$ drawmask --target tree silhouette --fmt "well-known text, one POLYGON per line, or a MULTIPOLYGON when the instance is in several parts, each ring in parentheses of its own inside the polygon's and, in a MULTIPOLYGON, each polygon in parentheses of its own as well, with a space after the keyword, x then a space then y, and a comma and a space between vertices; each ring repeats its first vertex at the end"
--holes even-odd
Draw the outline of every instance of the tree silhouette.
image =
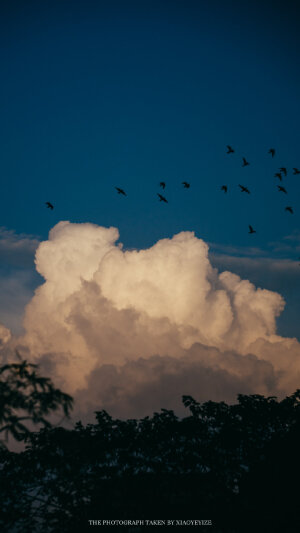
MULTIPOLYGON (((132 525, 132 520, 167 519, 180 520, 195 519, 212 520, 212 525, 201 526, 201 530, 222 533, 300 531, 300 522, 297 510, 297 487, 300 471, 299 459, 300 419, 300 389, 280 402, 276 398, 257 395, 238 395, 238 404, 230 405, 223 402, 206 402, 201 404, 189 396, 183 396, 183 402, 189 411, 185 418, 178 418, 173 411, 164 409, 140 420, 115 420, 104 410, 96 412, 96 423, 84 425, 79 421, 71 431, 60 427, 50 428, 46 426, 39 431, 27 435, 27 450, 16 455, 3 449, 1 460, 0 482, 5 488, 2 495, 2 531, 49 532, 79 532, 90 531, 89 519, 122 520, 123 527, 102 526, 102 531, 119 530, 138 533, 142 527, 132 525), (272 503, 276 501, 276 513, 272 503)), ((148 526, 147 531, 158 531, 156 526, 148 526)), ((196 528, 186 526, 184 530, 196 528)))
MULTIPOLYGON (((63 393, 54 387, 50 379, 38 375, 36 371, 38 365, 30 364, 25 360, 18 363, 6 364, 0 368, 0 433, 4 434, 7 440, 9 433, 18 441, 24 440, 30 433, 27 423, 40 424, 51 428, 51 424, 45 417, 51 413, 61 408, 65 416, 69 416, 73 401, 69 395, 63 393)), ((0 443, 4 447, 3 439, 0 443)))

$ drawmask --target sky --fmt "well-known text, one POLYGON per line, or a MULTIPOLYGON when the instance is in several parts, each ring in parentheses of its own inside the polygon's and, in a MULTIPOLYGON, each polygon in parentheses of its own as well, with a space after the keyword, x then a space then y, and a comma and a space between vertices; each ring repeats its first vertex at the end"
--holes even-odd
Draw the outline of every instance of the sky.
MULTIPOLYGON (((300 175, 293 174, 293 167, 300 168, 299 135, 300 106, 299 37, 299 4, 291 1, 254 2, 146 1, 2 2, 0 22, 1 85, 0 168, 2 191, 0 199, 0 332, 7 350, 22 345, 72 392, 83 390, 103 370, 101 363, 116 365, 124 383, 141 355, 145 360, 142 373, 148 374, 152 357, 161 357, 163 367, 183 378, 196 365, 201 375, 191 385, 196 396, 203 379, 203 353, 194 347, 199 344, 216 351, 218 362, 208 366, 210 372, 218 366, 218 378, 212 378, 211 388, 219 399, 248 389, 250 369, 240 379, 233 378, 233 363, 226 362, 227 383, 222 362, 227 351, 234 357, 257 357, 259 364, 271 365, 269 354, 264 356, 256 343, 277 343, 298 354, 298 342, 285 339, 300 338, 299 320, 300 304, 300 175), (105 321, 105 308, 108 315, 117 313, 115 330, 126 347, 118 360, 116 345, 99 325, 103 338, 97 334, 94 319, 105 321), (241 312, 233 296, 235 289, 225 284, 225 271, 239 288, 238 275, 249 284, 241 312), (61 379, 65 369, 49 363, 49 354, 67 354, 70 382, 61 379), (138 261, 131 281, 118 263, 137 256, 141 259, 146 254, 150 262, 138 261), (111 255, 110 270, 117 275, 109 280, 104 274, 103 249, 111 255), (137 313, 132 321, 139 324, 135 342, 131 339, 129 312, 137 313), (180 252, 177 260, 169 261, 168 251, 175 239, 180 252), (274 175, 282 166, 288 169, 281 183, 274 175), (207 291, 208 301, 193 297, 193 292, 207 291), (197 250, 195 263, 186 260, 194 246, 197 250), (147 295, 133 300, 130 293, 140 294, 140 284, 147 295), (143 337, 154 347, 151 353, 143 348, 143 337), (184 370, 177 364, 182 360, 194 359, 184 370), (158 304, 151 316, 148 302, 153 299, 158 304), (78 342, 85 356, 82 362, 75 348, 78 342), (161 262, 156 264, 156 250, 162 246, 161 262), (251 194, 240 192, 239 183, 249 188, 251 194), (156 193, 163 193, 169 203, 160 202, 156 193), (118 195, 115 186, 125 189, 127 196, 118 195), (118 297, 107 289, 116 283, 118 297), (80 367, 86 381, 76 380, 80 367), (78 315, 79 301, 87 313, 78 315), (231 145, 236 152, 228 155, 226 146, 231 145), (273 159, 268 152, 271 147, 277 150, 273 159), (190 182, 190 189, 183 189, 182 181, 190 182), (53 211, 45 207, 48 200, 54 205, 53 211), (251 164, 242 168, 243 156, 251 164), (168 322, 161 340, 163 320, 168 322), (288 192, 278 192, 279 182, 288 192), (167 184, 163 192, 159 185, 162 180, 167 184), (249 235, 249 223, 257 232, 249 235), (220 189, 226 183, 227 195, 220 189), (293 214, 284 210, 291 205, 293 214), (93 287, 99 299, 95 303, 93 287)), ((286 393, 289 386, 275 377, 281 368, 280 355, 267 385, 257 385, 258 390, 286 393)), ((111 392, 119 389, 111 375, 111 392)), ((145 384, 137 394, 146 399, 145 384)))

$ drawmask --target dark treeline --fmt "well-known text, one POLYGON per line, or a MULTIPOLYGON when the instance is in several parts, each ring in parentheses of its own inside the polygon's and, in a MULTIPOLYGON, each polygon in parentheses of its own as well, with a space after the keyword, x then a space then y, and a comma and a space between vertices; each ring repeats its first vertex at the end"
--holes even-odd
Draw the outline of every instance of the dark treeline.
MULTIPOLYGON (((8 532, 82 532, 92 530, 88 520, 211 520, 214 525, 197 527, 182 526, 184 530, 237 533, 250 532, 300 532, 300 520, 298 508, 300 429, 300 390, 280 402, 274 397, 238 395, 238 404, 230 405, 210 401, 202 404, 187 396, 182 397, 188 416, 179 419, 170 409, 139 420, 115 420, 105 411, 96 412, 96 423, 83 426, 79 421, 72 430, 47 425, 36 432, 26 432, 26 450, 20 453, 13 453, 4 448, 1 451, 1 511, 0 530, 8 532)), ((101 526, 100 531, 159 531, 161 526, 101 526)))

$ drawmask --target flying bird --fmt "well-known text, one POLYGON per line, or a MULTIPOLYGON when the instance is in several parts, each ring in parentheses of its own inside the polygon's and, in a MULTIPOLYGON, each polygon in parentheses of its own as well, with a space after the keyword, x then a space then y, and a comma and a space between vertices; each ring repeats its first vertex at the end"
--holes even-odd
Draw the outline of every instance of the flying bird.
POLYGON ((282 167, 279 169, 281 173, 282 171, 286 177, 287 175, 287 169, 285 167, 282 167))
POLYGON ((281 186, 277 185, 279 186, 277 186, 279 191, 282 192, 286 193, 287 195, 287 192, 285 188, 281 186))
POLYGON ((227 185, 223 185, 221 188, 221 190, 225 191, 223 192, 226 193, 227 193, 228 189, 227 185))
POLYGON ((160 182, 159 186, 160 185, 161 188, 162 186, 162 189, 165 189, 166 183, 164 182, 160 182))
POLYGON ((280 172, 276 173, 275 172, 274 176, 279 178, 280 181, 282 181, 282 176, 280 172))
POLYGON ((294 170, 293 174, 295 175, 300 174, 300 170, 299 169, 294 167, 293 170, 294 170))
POLYGON ((275 149, 273 148, 269 148, 271 149, 267 152, 270 153, 273 158, 275 154, 275 149))
POLYGON ((234 149, 229 145, 227 145, 227 150, 228 148, 227 154, 234 153, 234 149))
POLYGON ((284 209, 287 211, 291 213, 292 215, 293 213, 293 208, 290 206, 288 206, 284 209))
POLYGON ((256 233, 256 229, 255 231, 251 225, 249 225, 249 234, 250 234, 256 233))
POLYGON ((115 187, 116 191, 117 189, 118 194, 123 194, 121 195, 127 196, 127 195, 124 190, 118 187, 115 187))
POLYGON ((244 167, 249 165, 250 164, 243 156, 243 165, 242 166, 244 167))
POLYGON ((162 201, 166 203, 168 203, 167 199, 162 195, 158 193, 157 194, 159 198, 161 202, 162 201))
POLYGON ((187 182, 185 181, 181 183, 184 185, 184 188, 189 188, 190 186, 191 185, 187 182))
POLYGON ((245 192, 249 194, 250 194, 250 192, 248 188, 243 186, 239 184, 239 186, 241 190, 241 192, 245 192))
POLYGON ((54 209, 54 206, 49 202, 45 202, 45 205, 52 210, 54 209))

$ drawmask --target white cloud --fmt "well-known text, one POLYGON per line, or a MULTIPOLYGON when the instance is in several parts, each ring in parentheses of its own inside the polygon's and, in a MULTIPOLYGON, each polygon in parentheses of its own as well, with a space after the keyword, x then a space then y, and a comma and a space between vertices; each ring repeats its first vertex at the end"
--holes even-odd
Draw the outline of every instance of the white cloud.
POLYGON ((117 228, 105 228, 90 224, 75 224, 60 222, 50 231, 49 240, 39 245, 36 255, 36 269, 45 279, 26 308, 24 323, 26 334, 9 342, 10 349, 17 347, 26 352, 26 358, 40 362, 45 371, 54 377, 58 385, 76 397, 79 410, 110 408, 115 415, 140 416, 155 409, 179 405, 181 394, 191 394, 200 399, 234 399, 237 393, 287 394, 298 387, 300 363, 300 346, 297 341, 280 337, 276 334, 276 318, 285 306, 281 294, 260 288, 228 271, 220 273, 210 263, 207 244, 190 232, 182 232, 172 238, 159 241, 149 249, 125 251, 117 243, 119 236, 117 228))

